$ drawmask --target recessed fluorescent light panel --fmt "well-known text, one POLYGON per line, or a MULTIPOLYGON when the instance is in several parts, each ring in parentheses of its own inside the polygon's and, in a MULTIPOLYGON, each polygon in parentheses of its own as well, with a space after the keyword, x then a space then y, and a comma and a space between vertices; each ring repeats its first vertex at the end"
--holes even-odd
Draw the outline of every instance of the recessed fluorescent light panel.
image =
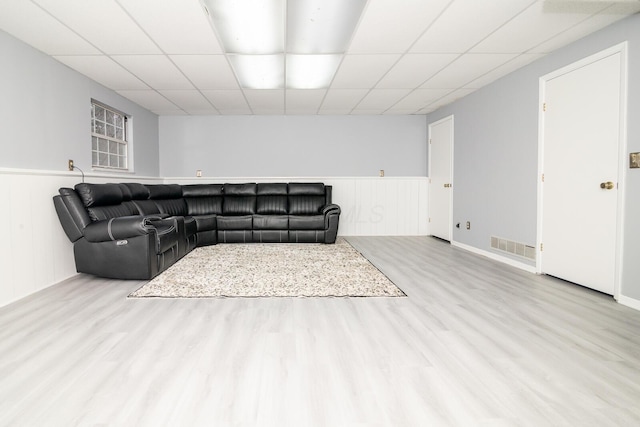
POLYGON ((366 0, 289 0, 287 6, 287 53, 304 54, 314 54, 345 53, 366 3, 366 0))
POLYGON ((228 55, 230 61, 243 88, 250 89, 280 89, 284 88, 284 82, 285 70, 283 53, 276 55, 228 55))
POLYGON ((294 89, 311 89, 324 88, 328 87, 336 72, 342 55, 338 54, 318 55, 297 55, 291 54, 286 56, 286 87, 294 89))
POLYGON ((243 88, 262 89, 282 88, 313 89, 328 87, 337 69, 342 55, 346 50, 367 0, 202 0, 210 15, 212 24, 219 37, 229 59, 243 88), (286 82, 284 75, 286 58, 286 82))
POLYGON ((284 52, 285 38, 284 34, 285 26, 285 0, 205 0, 204 3, 208 10, 215 29, 227 53, 242 54, 275 54, 284 52))

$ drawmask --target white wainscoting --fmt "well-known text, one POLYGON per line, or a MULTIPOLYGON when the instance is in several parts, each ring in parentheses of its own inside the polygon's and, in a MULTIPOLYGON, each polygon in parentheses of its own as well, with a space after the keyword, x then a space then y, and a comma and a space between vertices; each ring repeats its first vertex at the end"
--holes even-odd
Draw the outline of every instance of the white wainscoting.
POLYGON ((424 177, 278 177, 214 178, 200 178, 170 177, 165 179, 166 183, 194 184, 201 183, 283 182, 321 182, 332 186, 333 202, 342 207, 339 226, 339 235, 352 236, 424 235, 428 235, 428 178, 424 177))
MULTIPOLYGON (((0 168, 0 187, 3 191, 0 212, 0 306, 3 306, 64 280, 76 274, 71 243, 66 236, 60 224, 51 198, 57 194, 60 187, 72 187, 81 181, 81 174, 77 172, 67 172, 0 168)), ((130 182, 159 183, 162 179, 127 175, 118 175, 86 173, 86 181, 95 183, 116 182, 130 182)))
MULTIPOLYGON (((66 279, 76 274, 72 246, 61 227, 51 198, 57 194, 60 187, 72 187, 82 180, 79 172, 67 172, 0 168, 0 187, 3 191, 0 221, 2 236, 0 240, 0 307, 11 303, 66 279)), ((339 229, 340 235, 428 235, 428 179, 424 177, 394 178, 363 177, 269 178, 158 178, 121 174, 117 175, 93 173, 86 173, 85 181, 96 183, 117 182, 168 183, 283 182, 322 182, 333 187, 333 201, 341 206, 342 211, 339 229)))

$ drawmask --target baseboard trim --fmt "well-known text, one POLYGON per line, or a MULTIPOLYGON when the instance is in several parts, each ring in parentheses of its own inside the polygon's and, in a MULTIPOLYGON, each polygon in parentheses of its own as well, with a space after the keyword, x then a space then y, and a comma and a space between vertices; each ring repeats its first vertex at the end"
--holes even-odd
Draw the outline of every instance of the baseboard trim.
POLYGON ((503 256, 455 241, 451 241, 451 245, 468 251, 491 259, 520 269, 531 273, 536 274, 536 267, 531 265, 526 264, 510 258, 503 256))
POLYGON ((640 300, 639 300, 629 297, 623 295, 619 295, 617 298, 618 303, 633 309, 640 311, 640 300))

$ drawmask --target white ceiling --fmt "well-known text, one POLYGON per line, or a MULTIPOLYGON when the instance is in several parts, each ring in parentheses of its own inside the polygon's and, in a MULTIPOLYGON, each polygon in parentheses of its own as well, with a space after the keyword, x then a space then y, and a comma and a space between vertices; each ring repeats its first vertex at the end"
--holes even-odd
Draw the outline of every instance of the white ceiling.
POLYGON ((309 90, 250 90, 241 88, 199 0, 0 0, 0 28, 72 68, 159 115, 254 114, 425 114, 468 94, 554 50, 640 10, 640 0, 369 0, 349 47, 329 88, 309 90))

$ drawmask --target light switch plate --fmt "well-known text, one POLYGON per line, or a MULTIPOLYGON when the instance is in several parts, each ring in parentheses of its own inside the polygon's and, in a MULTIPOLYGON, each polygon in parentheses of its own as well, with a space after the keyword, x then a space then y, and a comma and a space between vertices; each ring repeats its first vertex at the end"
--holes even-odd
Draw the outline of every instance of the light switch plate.
POLYGON ((630 168, 640 168, 640 152, 636 152, 634 153, 630 153, 630 168))

